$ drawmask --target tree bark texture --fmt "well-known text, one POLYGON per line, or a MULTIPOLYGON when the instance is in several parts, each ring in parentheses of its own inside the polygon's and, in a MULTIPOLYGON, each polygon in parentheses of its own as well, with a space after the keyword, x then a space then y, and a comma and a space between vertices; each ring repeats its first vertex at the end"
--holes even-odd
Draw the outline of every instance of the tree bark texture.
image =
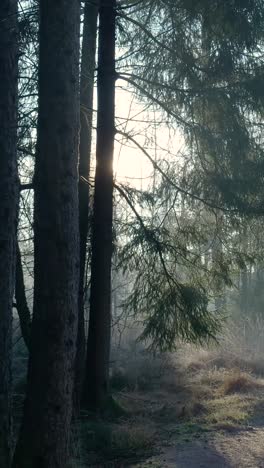
POLYGON ((78 308, 79 258, 78 191, 79 108, 79 46, 80 4, 79 0, 40 0, 39 105, 38 134, 34 185, 35 189, 34 219, 34 294, 33 315, 27 391, 22 425, 13 463, 14 468, 66 468, 68 461, 68 452, 70 428, 72 413, 72 395, 77 332, 78 308))
POLYGON ((31 321, 31 316, 27 301, 25 289, 23 268, 20 249, 17 242, 16 249, 16 268, 15 291, 16 307, 19 319, 21 332, 23 338, 26 346, 29 351, 30 348, 31 321))
POLYGON ((11 366, 12 342, 12 310, 15 276, 15 260, 16 236, 19 190, 16 153, 17 139, 17 80, 18 70, 17 66, 18 60, 17 29, 17 0, 1 0, 0 5, 0 466, 6 468, 10 467, 11 449, 11 366))
POLYGON ((115 0, 105 0, 100 4, 99 12, 98 76, 97 87, 98 93, 96 166, 94 204, 93 209, 92 242, 91 279, 90 314, 87 348, 86 371, 83 402, 85 407, 94 410, 99 410, 104 404, 108 395, 110 340, 111 332, 111 268, 113 235, 112 234, 113 204, 113 159, 115 128, 114 118, 115 114, 115 27, 116 5, 115 0))
MULTIPOLYGON (((241 280, 240 293, 240 306, 241 312, 244 317, 246 317, 248 313, 249 299, 248 301, 249 295, 249 275, 248 268, 246 265, 241 269, 240 276, 241 280)), ((245 226, 242 233, 242 238, 241 240, 242 244, 242 248, 244 252, 248 252, 248 235, 246 226, 245 226)))
POLYGON ((75 372, 74 405, 74 413, 78 416, 80 405, 80 401, 83 382, 85 357, 85 331, 84 312, 85 276, 87 252, 87 244, 89 217, 89 185, 91 152, 92 134, 93 100, 94 78, 97 30, 98 8, 99 0, 95 0, 92 2, 86 2, 84 12, 83 36, 81 62, 80 99, 80 120, 81 126, 80 139, 79 178, 79 217, 80 239, 80 272, 79 295, 79 308, 78 331, 75 372))

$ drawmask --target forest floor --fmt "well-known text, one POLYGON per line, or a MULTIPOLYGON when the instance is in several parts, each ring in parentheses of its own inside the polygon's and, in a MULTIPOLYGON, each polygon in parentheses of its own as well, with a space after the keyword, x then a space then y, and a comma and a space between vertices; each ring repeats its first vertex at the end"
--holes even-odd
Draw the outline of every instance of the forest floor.
POLYGON ((235 433, 227 435, 222 433, 217 433, 213 436, 204 440, 196 440, 182 444, 176 443, 174 447, 164 450, 162 456, 153 458, 141 464, 131 466, 159 468, 167 468, 171 467, 182 468, 201 468, 217 467, 258 468, 264 467, 264 451, 263 447, 264 433, 263 429, 253 427, 250 430, 246 428, 239 430, 235 433))
POLYGON ((167 446, 161 448, 161 453, 148 459, 144 462, 129 466, 160 468, 174 467, 179 468, 197 468, 224 467, 251 468, 264 467, 264 382, 261 378, 236 368, 227 370, 223 368, 203 372, 203 375, 189 375, 190 381, 197 385, 195 389, 196 397, 190 396, 191 406, 186 402, 186 414, 183 413, 162 428, 168 431, 167 446), (198 386, 202 384, 202 388, 198 386))
POLYGON ((143 353, 142 358, 125 371, 119 368, 111 375, 115 399, 124 410, 123 414, 99 420, 92 420, 85 414, 76 431, 75 460, 72 467, 117 468, 127 467, 148 468, 159 468, 174 467, 178 468, 213 467, 264 467, 264 361, 250 358, 242 358, 228 352, 192 350, 185 349, 176 355, 153 358, 143 353))

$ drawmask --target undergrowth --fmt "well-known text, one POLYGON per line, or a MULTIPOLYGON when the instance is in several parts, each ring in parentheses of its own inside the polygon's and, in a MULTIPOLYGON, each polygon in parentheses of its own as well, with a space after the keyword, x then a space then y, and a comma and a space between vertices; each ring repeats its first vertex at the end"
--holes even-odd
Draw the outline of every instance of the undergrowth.
POLYGON ((233 335, 221 340, 221 346, 210 349, 201 349, 186 345, 180 347, 176 354, 162 354, 154 356, 141 348, 113 353, 113 362, 111 370, 111 390, 115 400, 124 411, 112 418, 92 419, 86 416, 82 418, 75 427, 72 447, 74 455, 72 468, 97 467, 122 467, 129 466, 148 467, 161 467, 155 455, 167 446, 185 443, 197 438, 207 439, 221 432, 239 431, 249 426, 255 419, 258 408, 264 408, 263 392, 264 388, 264 366, 260 355, 256 356, 253 351, 243 349, 241 342, 236 342, 233 335))

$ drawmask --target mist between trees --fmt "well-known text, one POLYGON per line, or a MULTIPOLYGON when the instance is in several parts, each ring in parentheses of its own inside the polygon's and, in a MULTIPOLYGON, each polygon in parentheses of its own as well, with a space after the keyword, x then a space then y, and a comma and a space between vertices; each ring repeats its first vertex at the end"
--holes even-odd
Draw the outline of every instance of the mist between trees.
POLYGON ((0 467, 27 468, 65 468, 72 456, 72 428, 79 424, 84 414, 90 420, 125 413, 111 384, 113 375, 121 368, 117 362, 127 351, 127 343, 149 356, 175 352, 181 345, 216 346, 231 327, 241 327, 245 341, 252 341, 252 329, 263 327, 263 204, 264 156, 263 135, 264 83, 263 74, 264 6, 262 1, 178 0, 89 0, 81 3, 77 0, 2 0, 0 9, 0 109, 0 467))

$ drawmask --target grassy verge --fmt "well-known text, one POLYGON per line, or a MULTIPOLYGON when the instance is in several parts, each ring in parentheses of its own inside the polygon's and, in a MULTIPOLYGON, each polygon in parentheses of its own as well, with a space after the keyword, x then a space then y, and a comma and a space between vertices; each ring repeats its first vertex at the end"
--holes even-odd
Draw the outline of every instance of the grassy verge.
MULTIPOLYGON (((228 358, 225 363, 222 357, 214 358, 207 353, 201 353, 200 363, 194 351, 194 360, 173 356, 165 358, 165 369, 158 368, 162 363, 161 358, 152 365, 149 359, 146 365, 134 366, 137 370, 136 375, 127 375, 119 370, 112 380, 114 396, 120 407, 124 408, 124 413, 114 419, 94 420, 83 418, 78 425, 76 438, 77 442, 75 450, 76 468, 87 466, 93 467, 116 466, 149 466, 147 460, 165 446, 188 442, 195 438, 206 438, 224 431, 239 431, 247 427, 254 418, 255 408, 264 407, 264 382, 260 376, 242 366, 241 369, 236 365, 232 367, 228 358), (147 376, 143 376, 146 369, 147 376)), ((155 457, 151 461, 151 466, 155 466, 155 457)))

